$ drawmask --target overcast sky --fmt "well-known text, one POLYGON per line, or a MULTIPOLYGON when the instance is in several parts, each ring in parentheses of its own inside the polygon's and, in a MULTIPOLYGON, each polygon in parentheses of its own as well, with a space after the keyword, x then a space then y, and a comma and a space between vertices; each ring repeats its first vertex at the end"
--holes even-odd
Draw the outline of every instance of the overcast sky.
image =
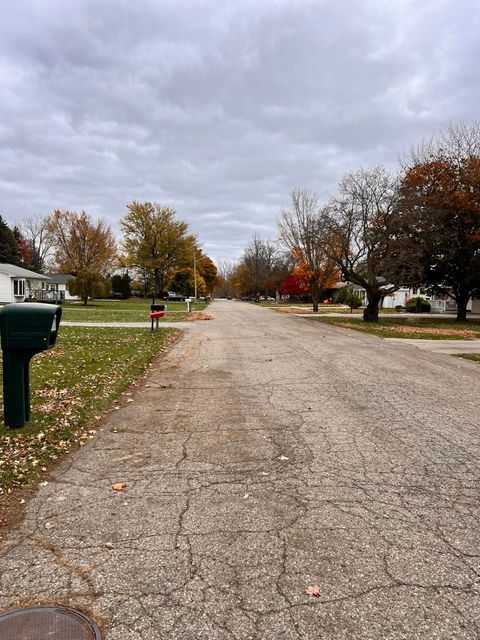
POLYGON ((213 257, 238 258, 254 232, 266 239, 276 238, 275 220, 293 188, 304 186, 327 199, 344 173, 362 166, 381 164, 394 167, 401 152, 453 121, 478 119, 480 106, 480 3, 476 0, 135 0, 2 0, 0 11, 0 213, 11 225, 30 215, 47 214, 55 208, 81 210, 106 219, 118 234, 117 223, 131 200, 151 200, 176 207, 179 218, 188 221, 207 254, 213 257))

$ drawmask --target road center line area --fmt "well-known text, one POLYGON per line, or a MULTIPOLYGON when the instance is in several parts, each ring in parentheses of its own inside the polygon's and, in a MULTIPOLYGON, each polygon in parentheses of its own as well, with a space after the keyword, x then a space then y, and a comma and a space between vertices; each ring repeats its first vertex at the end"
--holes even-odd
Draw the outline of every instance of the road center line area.
POLYGON ((282 314, 237 301, 216 301, 208 309, 214 320, 197 324, 156 365, 132 401, 110 415, 98 435, 84 447, 66 458, 34 495, 18 528, 5 536, 1 549, 0 606, 4 609, 36 603, 60 603, 84 611, 98 622, 105 640, 296 640, 478 639, 480 622, 479 469, 480 385, 477 363, 282 314))

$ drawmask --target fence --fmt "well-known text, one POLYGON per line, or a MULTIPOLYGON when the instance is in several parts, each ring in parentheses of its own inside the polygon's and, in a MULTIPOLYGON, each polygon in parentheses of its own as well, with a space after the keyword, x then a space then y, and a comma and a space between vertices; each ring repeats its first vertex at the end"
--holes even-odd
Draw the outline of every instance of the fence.
POLYGON ((29 295, 30 299, 40 302, 62 303, 65 299, 65 292, 61 291, 47 290, 39 290, 41 289, 33 290, 33 289, 29 291, 29 295))
POLYGON ((457 306, 454 300, 450 299, 444 300, 430 300, 431 308, 432 313, 457 313, 457 306))

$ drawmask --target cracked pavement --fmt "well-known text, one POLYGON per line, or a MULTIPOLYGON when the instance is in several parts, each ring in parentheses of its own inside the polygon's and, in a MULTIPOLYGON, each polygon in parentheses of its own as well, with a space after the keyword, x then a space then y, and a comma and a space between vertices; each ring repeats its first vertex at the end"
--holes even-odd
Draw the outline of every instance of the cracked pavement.
POLYGON ((197 323, 169 353, 154 364, 144 387, 134 393, 133 402, 110 414, 97 437, 64 460, 30 501, 22 525, 7 535, 1 546, 0 609, 40 602, 67 604, 87 612, 101 624, 105 640, 315 640, 480 639, 479 455, 480 391, 478 364, 281 314, 234 301, 217 301, 208 308, 215 321, 197 323), (309 585, 319 585, 320 597, 311 597, 304 592, 309 585), (125 492, 111 489, 114 482, 126 482, 125 492))

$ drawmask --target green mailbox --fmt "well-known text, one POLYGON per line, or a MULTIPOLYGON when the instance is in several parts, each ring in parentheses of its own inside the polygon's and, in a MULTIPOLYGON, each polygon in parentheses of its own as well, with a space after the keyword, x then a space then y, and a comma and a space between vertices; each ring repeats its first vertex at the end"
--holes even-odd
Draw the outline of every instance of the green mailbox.
POLYGON ((8 427, 22 427, 30 418, 30 403, 29 366, 31 358, 37 353, 52 348, 55 344, 60 323, 62 309, 56 305, 33 303, 13 303, 5 306, 0 312, 0 328, 3 359, 4 422, 8 427))

